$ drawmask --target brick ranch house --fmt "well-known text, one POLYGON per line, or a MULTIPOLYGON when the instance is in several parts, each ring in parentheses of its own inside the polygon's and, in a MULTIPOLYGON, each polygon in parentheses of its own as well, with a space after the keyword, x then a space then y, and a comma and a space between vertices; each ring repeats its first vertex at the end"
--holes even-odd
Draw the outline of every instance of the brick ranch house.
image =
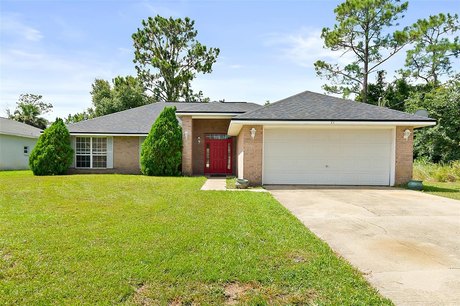
POLYGON ((181 123, 183 131, 183 150, 182 171, 184 175, 212 175, 216 174, 235 175, 249 180, 252 185, 271 184, 354 185, 392 186, 405 183, 412 178, 413 148, 413 129, 437 124, 435 120, 385 108, 306 91, 265 106, 242 102, 183 103, 156 103, 68 125, 75 154, 74 162, 68 172, 75 173, 140 173, 140 153, 142 144, 156 118, 165 106, 177 106, 176 114, 181 123))

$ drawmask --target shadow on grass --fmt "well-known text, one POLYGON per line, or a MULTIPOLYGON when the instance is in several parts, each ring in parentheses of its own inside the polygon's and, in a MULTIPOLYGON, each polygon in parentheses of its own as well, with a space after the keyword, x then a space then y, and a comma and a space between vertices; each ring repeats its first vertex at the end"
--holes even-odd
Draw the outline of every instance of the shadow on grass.
POLYGON ((423 191, 432 192, 449 193, 459 193, 460 191, 460 190, 451 188, 447 188, 432 186, 425 186, 427 185, 423 186, 423 191))

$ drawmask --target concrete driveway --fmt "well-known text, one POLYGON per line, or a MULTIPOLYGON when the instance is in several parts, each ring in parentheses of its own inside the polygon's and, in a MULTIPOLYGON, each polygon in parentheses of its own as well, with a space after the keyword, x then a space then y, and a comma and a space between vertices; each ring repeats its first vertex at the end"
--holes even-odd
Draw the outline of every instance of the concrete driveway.
POLYGON ((270 186, 266 187, 276 198, 311 230, 353 265, 363 272, 366 278, 385 296, 389 298, 397 305, 460 305, 460 201, 430 195, 419 192, 392 188, 355 188, 270 186))

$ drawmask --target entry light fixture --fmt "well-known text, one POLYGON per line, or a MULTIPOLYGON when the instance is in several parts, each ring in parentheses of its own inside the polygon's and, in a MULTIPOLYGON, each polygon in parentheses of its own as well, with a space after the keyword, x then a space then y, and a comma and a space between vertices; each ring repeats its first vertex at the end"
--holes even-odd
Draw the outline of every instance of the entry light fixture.
POLYGON ((405 129, 407 130, 404 130, 403 136, 406 141, 408 140, 411 134, 411 131, 409 129, 405 129))
POLYGON ((256 130, 253 126, 253 128, 251 128, 250 133, 252 139, 254 140, 256 135, 256 130))
POLYGON ((198 136, 197 139, 198 144, 202 143, 201 142, 201 138, 202 137, 198 136))
POLYGON ((189 133, 190 132, 186 131, 185 130, 184 135, 185 140, 188 140, 188 137, 189 133))

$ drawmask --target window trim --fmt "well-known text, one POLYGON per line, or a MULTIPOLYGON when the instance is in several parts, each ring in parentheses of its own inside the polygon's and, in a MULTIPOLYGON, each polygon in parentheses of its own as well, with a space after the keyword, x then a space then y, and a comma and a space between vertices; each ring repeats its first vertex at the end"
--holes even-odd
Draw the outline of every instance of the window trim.
POLYGON ((26 156, 28 156, 30 152, 30 147, 28 146, 23 146, 23 154, 26 156))
POLYGON ((75 152, 74 157, 75 165, 74 165, 76 169, 108 169, 108 154, 109 156, 108 147, 108 137, 100 136, 76 136, 75 139, 75 152), (83 153, 78 154, 77 151, 77 146, 78 138, 89 138, 90 140, 90 147, 89 154, 81 154, 83 153), (106 148, 105 150, 105 154, 100 154, 102 153, 98 152, 94 155, 93 148, 93 139, 105 139, 105 144, 106 148), (77 155, 80 156, 90 156, 90 167, 81 167, 77 166, 77 155), (105 156, 106 158, 105 164, 106 163, 105 167, 94 167, 93 164, 93 156, 105 156))

